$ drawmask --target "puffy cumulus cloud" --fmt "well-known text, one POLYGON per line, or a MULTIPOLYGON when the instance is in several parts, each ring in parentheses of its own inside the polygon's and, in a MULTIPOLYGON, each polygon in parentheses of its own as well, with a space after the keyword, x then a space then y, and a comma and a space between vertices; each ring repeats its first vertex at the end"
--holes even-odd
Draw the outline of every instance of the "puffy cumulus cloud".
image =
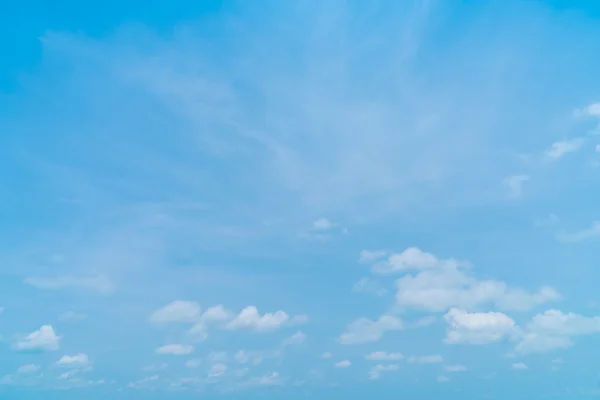
POLYGON ((403 329, 403 323, 399 318, 385 315, 375 321, 365 318, 359 318, 348 325, 345 332, 340 335, 339 340, 340 344, 355 344, 379 341, 387 331, 395 331, 403 329))
POLYGON ((232 330, 241 330, 245 329, 260 332, 264 332, 276 330, 289 323, 297 324, 306 321, 306 316, 301 316, 292 318, 286 313, 282 311, 277 311, 274 313, 267 313, 261 315, 256 307, 252 306, 249 306, 244 309, 226 325, 226 328, 232 330))
POLYGON ((494 280, 479 280, 472 275, 470 266, 465 262, 454 259, 441 259, 432 254, 411 246, 400 254, 386 254, 386 258, 375 261, 372 266, 372 272, 382 274, 405 273, 405 275, 396 281, 396 306, 401 309, 414 309, 431 312, 444 312, 454 307, 469 310, 484 306, 493 306, 503 310, 526 311, 546 302, 560 300, 560 295, 550 287, 542 287, 538 292, 529 292, 519 288, 510 288, 505 282, 494 280))
POLYGON ((347 368, 351 366, 351 362, 348 360, 343 360, 336 363, 335 362, 335 367, 338 368, 347 368))
POLYGON ((201 314, 201 307, 195 302, 189 301, 177 300, 153 312, 150 317, 150 322, 159 324, 172 323, 192 323, 198 321, 201 314))
POLYGON ((459 309, 451 309, 444 317, 449 326, 445 340, 446 343, 453 344, 464 343, 478 345, 499 341, 517 333, 517 326, 514 320, 505 314, 498 312, 474 312, 470 313, 459 309))
POLYGON ((208 308, 202 315, 200 319, 202 323, 222 322, 230 320, 234 315, 222 305, 217 305, 208 308))
POLYGON ((195 350, 194 346, 189 345, 177 344, 170 344, 157 348, 155 352, 162 355, 187 355, 191 354, 195 350))
POLYGON ((554 142, 545 152, 545 156, 551 160, 556 160, 561 158, 567 154, 578 151, 584 143, 584 138, 575 138, 573 139, 554 142))
POLYGON ((395 364, 378 364, 371 368, 369 372, 369 379, 375 380, 380 378, 381 374, 385 372, 389 372, 398 370, 399 369, 399 365, 395 364))
POLYGON ((57 335, 51 325, 42 325, 40 329, 27 335, 22 339, 13 344, 13 349, 20 351, 54 351, 59 349, 61 337, 57 335))
POLYGON ((598 103, 593 103, 588 105, 588 106, 578 109, 575 111, 575 115, 581 117, 593 117, 600 118, 600 102, 596 102, 598 103))
POLYGON ((526 326, 525 331, 516 347, 517 353, 543 353, 558 349, 564 349, 572 346, 573 342, 572 337, 600 333, 600 316, 588 317, 573 313, 565 313, 554 309, 535 315, 532 319, 526 326))
POLYGON ((89 359, 87 354, 82 353, 71 356, 67 355, 62 356, 57 362, 57 365, 64 367, 75 368, 83 367, 89 365, 90 363, 89 359))
POLYGON ((400 353, 390 353, 382 351, 376 351, 369 354, 365 357, 367 360, 378 361, 393 361, 400 360, 404 358, 404 355, 400 353))
MULTIPOLYGON (((409 247, 401 253, 381 253, 380 251, 370 252, 367 251, 366 254, 370 254, 372 259, 374 255, 380 255, 379 259, 375 259, 372 268, 373 272, 379 274, 391 274, 413 270, 421 270, 433 268, 450 267, 457 267, 460 263, 456 260, 450 259, 446 260, 440 259, 430 253, 425 252, 418 248, 414 247, 409 247), (385 258, 383 261, 381 258, 382 254, 385 258)), ((361 252, 361 259, 364 259, 363 255, 365 251, 361 252)))
POLYGON ((412 356, 407 359, 408 363, 427 364, 435 364, 442 363, 444 360, 442 356, 438 355, 427 355, 423 356, 412 356))

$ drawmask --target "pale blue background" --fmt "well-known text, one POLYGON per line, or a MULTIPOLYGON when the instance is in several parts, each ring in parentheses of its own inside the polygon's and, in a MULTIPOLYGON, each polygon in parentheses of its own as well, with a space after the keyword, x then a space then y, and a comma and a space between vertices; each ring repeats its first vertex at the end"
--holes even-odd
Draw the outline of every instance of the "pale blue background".
MULTIPOLYGON (((323 379, 298 386, 249 388, 232 394, 209 390, 204 398, 277 399, 394 399, 398 398, 497 399, 593 398, 599 391, 600 341, 596 335, 577 337, 570 349, 515 360, 507 357, 513 344, 504 342, 474 347, 443 344, 446 326, 441 320, 426 328, 386 334, 380 342, 345 347, 335 341, 349 323, 359 317, 376 318, 393 304, 393 293, 382 296, 352 293, 353 284, 368 273, 368 267, 357 262, 361 249, 400 251, 412 245, 445 258, 469 259, 478 276, 533 290, 549 284, 563 295, 561 302, 512 316, 520 324, 549 307, 589 316, 598 315, 598 239, 561 243, 560 234, 582 231, 600 219, 600 153, 596 152, 595 119, 576 119, 573 111, 600 100, 600 3, 595 1, 270 1, 236 2, 171 0, 118 2, 24 1, 2 4, 0 19, 0 301, 0 376, 11 374, 22 364, 40 364, 44 375, 35 386, 0 385, 1 399, 189 399, 199 394, 179 392, 118 389, 149 374, 140 368, 163 361, 153 351, 177 334, 152 327, 147 320, 152 311, 176 299, 196 300, 204 307, 222 303, 235 311, 253 304, 261 311, 309 315, 309 324, 266 335, 232 332, 216 333, 196 348, 197 357, 219 350, 271 348, 299 328, 309 337, 304 347, 290 349, 282 359, 257 367, 253 377, 275 369, 290 381, 304 379, 312 368, 322 371, 323 379), (469 370, 440 385, 436 380, 443 366, 401 364, 401 369, 369 382, 366 353, 377 350, 398 351, 408 355, 441 354, 448 364, 464 364, 469 370), (56 360, 63 354, 87 353, 95 364, 88 378, 114 380, 114 385, 56 390, 56 360), (106 275, 116 287, 108 296, 79 290, 39 290, 22 282, 30 276, 106 275), (50 323, 62 337, 60 351, 23 354, 10 349, 17 337, 50 323), (553 142, 582 136, 587 140, 579 150, 551 163, 542 156, 553 142), (502 180, 517 173, 530 176, 514 197, 502 180), (81 321, 61 322, 59 315, 71 309, 88 315, 81 321), (337 225, 323 234, 311 227, 321 217, 337 225), (352 360, 352 368, 337 369, 331 364, 342 359, 352 360), (527 362, 528 371, 512 371, 514 361, 527 362), (553 372, 551 360, 560 357, 565 363, 553 372), (319 359, 325 350, 334 353, 334 360, 319 359), (542 224, 552 214, 558 220, 542 224)), ((169 361, 164 380, 186 375, 183 358, 169 361)), ((423 314, 409 311, 403 318, 414 320, 423 314)), ((392 277, 381 282, 392 291, 392 277)))

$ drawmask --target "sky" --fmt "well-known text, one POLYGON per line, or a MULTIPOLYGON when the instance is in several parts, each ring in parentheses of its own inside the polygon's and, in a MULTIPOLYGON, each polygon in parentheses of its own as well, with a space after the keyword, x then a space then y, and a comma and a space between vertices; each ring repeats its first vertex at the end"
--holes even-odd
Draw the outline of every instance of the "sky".
POLYGON ((600 3, 593 1, 540 0, 274 1, 25 1, 9 4, 0 17, 0 269, 0 398, 12 400, 131 399, 326 399, 591 399, 600 396, 600 299, 597 293, 600 228, 600 3))

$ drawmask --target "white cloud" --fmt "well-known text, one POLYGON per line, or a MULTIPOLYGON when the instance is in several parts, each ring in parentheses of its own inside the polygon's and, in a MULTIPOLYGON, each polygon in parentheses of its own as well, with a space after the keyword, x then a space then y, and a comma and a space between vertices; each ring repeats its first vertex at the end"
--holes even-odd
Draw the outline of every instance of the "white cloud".
POLYGON ((325 218, 323 218, 316 220, 313 224, 313 228, 316 230, 328 230, 334 227, 336 225, 332 223, 332 222, 325 218))
POLYGON ((366 318, 360 318, 349 324, 344 333, 340 335, 339 342, 342 344, 355 344, 379 341, 385 333, 389 331, 394 331, 403 329, 402 321, 396 317, 384 315, 375 321, 370 320, 366 318))
POLYGON ((26 364, 28 365, 24 365, 20 366, 17 370, 17 373, 22 374, 29 374, 37 372, 40 368, 40 366, 39 365, 31 364, 26 364))
POLYGON ((517 330, 516 323, 508 315, 498 312, 475 312, 471 313, 461 310, 455 309, 451 309, 444 317, 449 326, 445 340, 446 343, 453 344, 463 343, 477 345, 500 341, 504 338, 515 334, 517 330))
POLYGON ((383 250, 376 250, 374 251, 364 250, 360 252, 359 261, 359 262, 364 263, 372 263, 377 261, 385 257, 388 253, 387 251, 383 250))
POLYGON ((212 365, 209 372, 209 377, 220 377, 224 375, 228 369, 227 365, 223 363, 218 363, 213 365, 212 365))
POLYGON ((378 361, 393 361, 400 360, 404 358, 403 354, 399 353, 389 353, 381 351, 377 351, 369 354, 365 357, 367 360, 378 361))
POLYGON ((351 362, 348 360, 343 360, 336 363, 335 362, 335 367, 340 368, 347 368, 351 366, 351 362))
POLYGON ((153 312, 150 317, 150 322, 159 324, 174 323, 192 323, 198 321, 200 316, 201 310, 200 306, 196 303, 191 301, 176 300, 165 306, 153 312))
POLYGON ((442 312, 454 307, 469 310, 485 305, 493 305, 501 309, 508 310, 525 311, 537 306, 546 302, 559 300, 560 296, 555 290, 549 287, 542 287, 538 292, 529 292, 519 288, 510 288, 505 282, 493 280, 479 280, 472 276, 468 263, 453 259, 442 259, 412 246, 399 254, 392 254, 382 261, 376 261, 372 267, 373 272, 381 274, 405 273, 405 275, 396 281, 396 306, 401 309, 409 308, 431 312, 442 312))
POLYGON ((332 353, 328 352, 326 352, 321 355, 321 358, 325 359, 329 359, 333 356, 332 353))
POLYGON ((600 117, 600 103, 593 103, 583 108, 579 109, 575 111, 575 115, 581 117, 600 117))
POLYGON ((63 356, 57 361, 57 365, 65 367, 77 368, 89 365, 90 362, 88 356, 85 354, 81 353, 71 356, 67 355, 63 356))
POLYGON ((370 379, 374 380, 379 378, 383 372, 388 372, 395 371, 399 369, 399 366, 396 364, 387 364, 389 365, 382 364, 378 364, 373 367, 372 368, 369 373, 369 379, 370 379))
POLYGON ((194 346, 189 345, 175 344, 170 344, 163 346, 156 349, 156 354, 167 355, 186 355, 190 354, 195 351, 194 346))
POLYGON ((57 336, 52 326, 50 325, 42 325, 40 329, 29 334, 22 339, 16 342, 13 346, 14 349, 20 351, 26 351, 30 350, 32 351, 39 350, 54 351, 59 349, 61 337, 57 336))
POLYGON ((274 313, 265 313, 262 317, 255 306, 248 306, 241 311, 237 316, 226 325, 226 329, 237 330, 246 329, 258 332, 265 332, 279 329, 291 320, 288 314, 282 311, 278 311, 274 313))
POLYGON ((524 363, 522 362, 512 363, 512 368, 516 370, 524 370, 528 369, 528 366, 524 363))
MULTIPOLYGON (((459 265, 459 261, 451 259, 446 260, 438 259, 435 255, 423 251, 415 247, 409 247, 401 253, 388 254, 387 259, 373 262, 372 271, 378 274, 392 274, 400 272, 405 272, 411 270, 422 270, 446 267, 455 267, 459 265)), ((363 259, 363 255, 365 251, 361 252, 361 259, 363 259)))
POLYGON ((600 222, 594 221, 590 227, 577 232, 571 233, 562 232, 557 235, 557 240, 564 242, 578 242, 582 241, 596 237, 600 235, 600 222))
POLYGON ((114 290, 114 286, 110 280, 103 276, 87 277, 63 276, 59 277, 30 277, 25 279, 24 283, 39 289, 48 290, 57 290, 75 288, 90 290, 102 294, 111 294, 114 290))
POLYGON ((283 340, 283 344, 284 346, 293 345, 299 345, 305 342, 307 337, 303 332, 299 331, 298 331, 291 336, 283 340))
POLYGON ((450 380, 447 376, 443 375, 440 375, 436 378, 437 382, 442 383, 449 382, 450 380))
POLYGON ((584 138, 576 138, 574 139, 554 142, 551 146, 545 153, 546 157, 555 160, 560 158, 569 153, 575 152, 580 149, 584 142, 584 138))
POLYGON ((427 364, 433 364, 442 363, 444 360, 442 356, 438 355, 428 355, 424 356, 412 356, 407 359, 408 363, 427 364))
POLYGON ((458 364, 456 365, 449 365, 444 368, 447 372, 455 373, 456 372, 462 372, 467 371, 467 368, 465 366, 458 364))
POLYGON ((522 336, 516 348, 517 353, 523 354, 548 352, 553 350, 570 348, 573 344, 572 337, 600 333, 600 317, 587 317, 573 313, 564 313, 558 310, 549 310, 543 313, 535 315, 527 326, 525 332, 522 336))
POLYGON ((508 189, 510 197, 516 198, 521 196, 523 191, 523 186, 526 182, 530 180, 530 176, 522 174, 514 175, 506 177, 503 181, 503 185, 508 189))
POLYGON ((231 312, 226 309, 221 305, 219 305, 210 307, 203 313, 200 320, 204 323, 218 322, 222 322, 230 320, 233 316, 231 312))

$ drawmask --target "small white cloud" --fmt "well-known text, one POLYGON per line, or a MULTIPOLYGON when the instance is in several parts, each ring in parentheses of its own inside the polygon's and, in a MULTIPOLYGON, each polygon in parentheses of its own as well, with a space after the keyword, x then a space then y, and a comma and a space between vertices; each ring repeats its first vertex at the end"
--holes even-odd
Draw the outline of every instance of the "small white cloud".
POLYGON ((467 370, 467 369, 465 366, 456 364, 458 365, 449 365, 444 368, 447 372, 453 372, 451 373, 458 372, 463 372, 467 370))
POLYGON ((498 312, 486 312, 488 313, 476 312, 471 313, 461 310, 455 309, 451 309, 444 317, 449 326, 445 340, 446 343, 453 344, 463 343, 477 345, 485 344, 502 340, 504 338, 515 333, 517 327, 515 322, 505 314, 498 312))
POLYGON ((438 383, 445 383, 450 381, 450 380, 447 376, 443 375, 439 375, 436 379, 438 383))
POLYGON ((150 317, 150 322, 158 324, 175 323, 192 323, 198 321, 200 317, 201 309, 197 303, 190 301, 177 300, 153 312, 150 317))
POLYGON ((400 360, 404 358, 404 355, 400 353, 389 353, 381 351, 377 351, 369 354, 365 357, 367 360, 378 361, 391 361, 400 360))
POLYGON ((316 230, 328 230, 334 227, 335 226, 332 222, 325 218, 321 218, 313 222, 313 228, 316 230))
POLYGON ((186 355, 191 354, 195 350, 193 346, 189 345, 175 344, 170 344, 163 346, 156 349, 156 354, 167 355, 186 355))
POLYGON ((407 359, 408 363, 427 364, 433 364, 442 363, 444 360, 442 356, 438 355, 428 355, 424 356, 412 356, 407 359))
POLYGON ((348 360, 343 360, 336 363, 335 362, 335 367, 338 368, 347 368, 351 366, 351 362, 348 360))
POLYGON ((510 197, 515 198, 521 197, 523 190, 524 183, 530 180, 530 178, 528 175, 520 174, 516 175, 509 176, 504 179, 502 183, 508 190, 510 197))
POLYGON ((37 372, 40 368, 40 366, 33 364, 26 364, 28 365, 24 365, 20 366, 17 370, 17 373, 22 374, 29 374, 37 372))
POLYGON ((368 250, 364 250, 360 252, 359 258, 359 262, 362 263, 373 263, 380 260, 385 257, 388 253, 387 251, 381 250, 370 251, 368 250))
POLYGON ((379 379, 382 373, 387 372, 395 371, 399 369, 399 366, 396 364, 387 364, 389 365, 381 364, 380 364, 373 366, 369 373, 369 379, 373 380, 378 379, 379 379))
POLYGON ((516 349, 517 353, 523 354, 536 353, 543 353, 559 349, 566 349, 573 345, 572 337, 600 333, 600 316, 588 317, 573 313, 564 313, 559 310, 548 310, 543 313, 535 315, 526 327, 526 331, 521 337, 516 349))
POLYGON ((516 370, 524 370, 528 369, 528 366, 524 363, 522 362, 512 363, 512 368, 516 370))
POLYGON ((256 307, 252 306, 248 306, 241 311, 237 316, 226 325, 226 329, 237 330, 247 329, 259 332, 265 332, 279 329, 291 320, 288 314, 282 311, 277 311, 274 313, 266 313, 261 316, 256 307))
POLYGON ((600 222, 596 221, 588 228, 584 229, 577 232, 570 233, 562 232, 557 235, 557 239, 562 242, 567 242, 565 243, 574 242, 578 242, 593 238, 599 236, 600 236, 600 222))
POLYGON ((213 306, 209 308, 202 314, 201 319, 202 323, 222 322, 230 320, 233 316, 231 312, 226 309, 221 305, 216 305, 218 306, 213 306))
POLYGON ((295 345, 299 345, 305 342, 307 337, 303 332, 299 331, 298 331, 291 336, 283 340, 283 344, 284 346, 295 345))
POLYGON ((379 341, 386 332, 399 330, 403 329, 402 321, 396 317, 384 315, 375 321, 370 320, 366 318, 360 318, 349 324, 344 333, 340 335, 339 342, 342 344, 355 344, 379 341))
POLYGON ((329 359, 333 356, 332 353, 328 352, 326 352, 321 355, 322 360, 323 359, 329 359))
POLYGON ((24 283, 39 289, 48 290, 58 290, 76 288, 90 290, 102 294, 111 294, 114 290, 114 286, 110 280, 103 276, 87 277, 64 276, 60 277, 30 277, 25 279, 24 283))
POLYGON ((82 353, 71 356, 67 355, 63 356, 57 361, 57 365, 65 367, 77 368, 89 365, 89 357, 85 354, 82 353))
POLYGON ((50 325, 42 325, 40 329, 29 334, 22 339, 16 342, 13 346, 14 349, 18 351, 33 351, 37 350, 54 351, 59 349, 61 337, 57 336, 52 326, 50 325))
POLYGON ((575 111, 575 115, 579 117, 599 117, 600 119, 600 103, 593 103, 583 108, 579 109, 575 111))
POLYGON ((209 377, 216 378, 214 377, 219 377, 223 376, 226 372, 228 368, 226 364, 222 363, 218 363, 211 366, 209 373, 209 377))
POLYGON ((584 143, 584 138, 576 138, 574 139, 554 142, 551 146, 545 153, 546 157, 552 160, 556 160, 561 158, 565 155, 579 150, 584 143))

